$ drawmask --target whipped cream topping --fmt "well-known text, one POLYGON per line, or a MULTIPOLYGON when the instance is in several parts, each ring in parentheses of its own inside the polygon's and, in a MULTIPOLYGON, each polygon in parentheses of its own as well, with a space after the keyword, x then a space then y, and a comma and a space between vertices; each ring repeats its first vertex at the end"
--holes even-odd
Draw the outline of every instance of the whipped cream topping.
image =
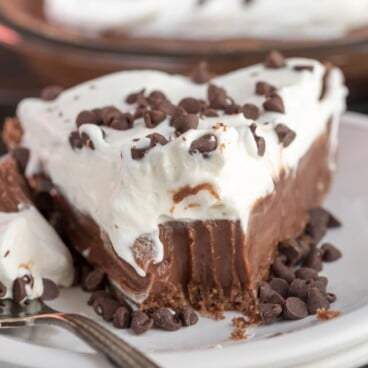
POLYGON ((8 299, 13 297, 13 284, 16 279, 26 276, 33 281, 25 285, 26 299, 35 299, 41 297, 43 293, 43 278, 51 280, 57 285, 65 287, 71 286, 74 275, 73 262, 70 254, 66 247, 53 229, 35 208, 31 206, 27 206, 16 212, 8 213, 0 212, 0 278, 1 282, 6 288, 6 292, 2 299, 8 299))
POLYGON ((80 125, 79 132, 86 132, 93 143, 94 149, 73 150, 68 140, 70 133, 76 130, 76 117, 80 111, 113 105, 125 112, 133 112, 135 107, 125 102, 126 96, 145 88, 146 93, 159 89, 176 105, 184 96, 206 99, 208 84, 198 85, 186 77, 154 71, 132 71, 115 73, 80 85, 65 91, 54 101, 48 102, 33 98, 21 101, 17 113, 24 131, 22 146, 30 148, 31 156, 27 168, 28 175, 43 171, 47 173, 65 197, 80 211, 89 216, 99 225, 104 236, 108 236, 116 253, 135 268, 140 275, 145 275, 146 268, 137 264, 132 247, 136 240, 143 235, 154 251, 154 262, 161 262, 163 255, 163 247, 159 239, 159 224, 172 220, 183 221, 211 219, 241 220, 245 233, 249 215, 256 201, 274 191, 274 184, 283 170, 290 174, 297 168, 299 161, 318 137, 325 132, 329 119, 332 123, 331 156, 335 153, 337 142, 337 128, 340 115, 345 109, 346 90, 341 71, 333 67, 327 76, 325 97, 320 101, 325 67, 317 61, 306 59, 288 59, 284 68, 270 69, 261 64, 239 70, 211 80, 212 84, 224 88, 237 104, 253 103, 263 112, 257 121, 245 118, 243 114, 225 115, 217 117, 200 117, 198 128, 189 130, 177 138, 168 118, 152 130, 146 127, 142 118, 135 121, 133 129, 121 131, 90 124, 80 125), (285 113, 264 111, 262 107, 266 97, 254 94, 256 81, 266 81, 276 87, 284 103, 285 113), (189 154, 191 143, 206 134, 216 135, 218 146, 206 159, 202 154, 189 154), (158 145, 147 152, 142 159, 132 159, 131 147, 146 147, 150 141, 146 136, 158 132, 170 142, 165 146, 158 145), (280 122, 296 132, 295 140, 285 148, 280 142, 274 128, 280 122), (257 146, 249 125, 257 124, 256 135, 265 139, 265 153, 262 157, 257 154, 257 146), (184 187, 200 189, 184 196, 178 195, 184 187), (294 65, 310 65, 313 70, 294 71, 294 65))
POLYGON ((84 0, 45 0, 45 12, 49 19, 59 24, 81 29, 90 33, 94 33, 109 30, 116 30, 136 36, 142 36, 185 39, 221 39, 242 37, 300 39, 307 38, 332 38, 344 36, 348 31, 368 24, 368 0, 351 0, 347 4, 346 0, 321 0, 317 2, 309 0, 255 0, 248 2, 241 0, 208 0, 199 5, 200 1, 196 0, 176 1, 166 0, 84 0))

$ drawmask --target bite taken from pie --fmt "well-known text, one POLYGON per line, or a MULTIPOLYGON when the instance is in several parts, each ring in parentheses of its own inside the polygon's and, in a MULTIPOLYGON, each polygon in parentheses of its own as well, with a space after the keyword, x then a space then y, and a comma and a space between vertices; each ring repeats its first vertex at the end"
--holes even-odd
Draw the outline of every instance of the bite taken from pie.
MULTIPOLYGON (((141 310, 152 311, 165 307, 176 310, 188 305, 209 315, 216 315, 225 310, 238 310, 255 319, 260 317, 258 288, 270 275, 270 269, 278 254, 278 243, 301 238, 312 212, 320 206, 329 189, 336 164, 338 124, 345 107, 346 90, 342 73, 330 64, 308 59, 295 58, 285 59, 280 53, 272 52, 259 64, 213 78, 201 63, 189 78, 151 70, 120 72, 102 77, 63 91, 57 88, 45 90, 42 97, 25 99, 19 104, 16 118, 7 119, 3 135, 11 151, 22 149, 29 153, 25 174, 33 190, 37 190, 40 175, 52 183, 51 195, 58 212, 63 215, 66 236, 73 247, 95 268, 105 274, 114 296, 141 310)), ((309 231, 309 243, 313 244, 313 234, 309 231)), ((277 265, 271 275, 277 275, 277 265)))

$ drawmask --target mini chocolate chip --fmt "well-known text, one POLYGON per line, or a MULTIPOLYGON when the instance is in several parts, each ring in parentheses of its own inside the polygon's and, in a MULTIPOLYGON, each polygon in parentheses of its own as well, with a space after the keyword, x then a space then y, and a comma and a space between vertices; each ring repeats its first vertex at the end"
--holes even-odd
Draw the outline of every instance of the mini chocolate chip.
POLYGON ((166 115, 173 116, 175 115, 178 109, 178 107, 177 107, 170 102, 165 100, 158 104, 159 105, 155 108, 158 110, 166 114, 166 115))
POLYGON ((197 99, 190 97, 186 97, 188 98, 184 98, 179 102, 179 106, 183 108, 187 113, 196 114, 200 113, 204 103, 197 99))
POLYGON ((284 57, 280 52, 273 50, 267 55, 264 61, 264 65, 266 68, 270 68, 275 69, 282 68, 286 66, 285 58, 284 57))
POLYGON ((288 282, 285 280, 284 279, 275 277, 269 283, 270 287, 284 298, 285 298, 288 296, 289 288, 288 282))
POLYGON ((41 98, 46 101, 51 101, 56 99, 60 94, 63 90, 64 89, 60 86, 55 85, 51 86, 48 86, 41 90, 41 98))
POLYGON ((262 322, 266 325, 269 324, 280 316, 282 312, 282 306, 278 304, 263 303, 258 306, 262 322))
POLYGON ((226 92, 224 88, 218 87, 212 84, 211 83, 208 87, 207 93, 209 102, 209 106, 214 109, 224 109, 228 104, 228 97, 226 92))
POLYGON ((82 132, 80 136, 82 141, 83 145, 84 146, 90 149, 94 150, 95 148, 93 143, 89 136, 86 132, 82 132))
POLYGON ((148 103, 151 107, 152 109, 156 109, 159 104, 165 101, 167 101, 167 97, 166 96, 162 91, 155 90, 151 92, 147 98, 148 103))
POLYGON ((316 208, 309 211, 310 216, 309 221, 305 229, 305 233, 311 236, 312 238, 316 243, 320 241, 325 234, 326 232, 330 217, 328 213, 324 210, 321 208, 316 208))
POLYGON ((296 137, 296 133, 285 125, 280 123, 276 125, 275 130, 278 137, 279 141, 283 146, 285 148, 289 146, 294 140, 296 137))
POLYGON ((186 327, 191 326, 197 323, 198 321, 198 316, 197 314, 192 307, 188 306, 185 306, 179 310, 176 315, 176 319, 181 321, 182 325, 186 327))
POLYGON ((291 282, 295 279, 295 274, 292 268, 289 267, 282 263, 280 260, 276 259, 272 265, 271 268, 275 276, 279 277, 284 279, 290 283, 291 282))
POLYGON ((17 164, 18 168, 21 173, 25 173, 26 168, 29 160, 30 154, 30 150, 24 147, 16 147, 11 153, 17 164))
POLYGON ((242 111, 240 110, 242 110, 240 105, 233 103, 231 103, 224 106, 224 110, 225 114, 231 115, 238 114, 242 111))
POLYGON ((94 291, 102 288, 104 284, 105 278, 105 274, 101 271, 97 269, 94 269, 88 273, 82 282, 82 286, 84 290, 89 291, 94 291))
POLYGON ((326 277, 322 276, 318 276, 317 278, 308 281, 307 284, 309 288, 318 288, 321 292, 325 293, 327 288, 328 280, 326 277))
POLYGON ((43 292, 41 298, 43 300, 51 300, 56 299, 59 295, 60 294, 58 286, 55 283, 55 282, 49 279, 44 278, 42 279, 43 285, 43 292))
POLYGON ((155 127, 166 119, 166 115, 164 112, 157 110, 149 110, 151 111, 146 111, 144 114, 144 119, 146 127, 150 128, 154 128, 155 127))
POLYGON ((304 267, 301 268, 296 270, 295 273, 297 278, 305 280, 311 280, 317 277, 318 275, 318 271, 312 268, 304 267))
POLYGON ((283 312, 284 318, 288 320, 297 320, 305 318, 308 314, 308 308, 305 302, 302 300, 296 297, 290 297, 286 299, 283 312))
POLYGON ((113 326, 116 328, 121 329, 125 329, 130 327, 131 321, 131 314, 127 307, 121 306, 119 307, 118 307, 114 314, 113 319, 113 326))
POLYGON ((302 250, 298 242, 294 239, 290 239, 285 241, 284 241, 279 244, 279 250, 282 254, 286 255, 287 259, 289 265, 296 265, 302 258, 302 250))
POLYGON ((266 146, 265 139, 262 137, 255 135, 254 134, 254 138, 257 146, 257 152, 260 157, 264 156, 266 148, 266 146))
POLYGON ((306 280, 298 279, 293 280, 289 288, 289 296, 292 296, 297 297, 303 300, 306 300, 308 288, 308 285, 306 280))
POLYGON ((303 263, 303 266, 314 269, 318 271, 320 271, 324 268, 323 267, 321 256, 319 249, 315 246, 313 246, 308 256, 303 263))
POLYGON ((114 299, 110 297, 100 297, 95 299, 93 303, 93 308, 97 314, 107 321, 111 321, 113 318, 114 314, 118 308, 119 307, 119 303, 114 299))
POLYGON ((128 104, 133 104, 137 103, 139 97, 143 97, 145 92, 145 89, 143 89, 137 92, 133 93, 132 93, 127 96, 125 100, 128 104))
POLYGON ((69 138, 69 142, 73 150, 76 149, 80 149, 83 147, 83 143, 78 131, 74 131, 70 133, 69 138))
POLYGON ((180 321, 176 317, 168 308, 161 307, 153 312, 151 316, 154 321, 154 326, 169 331, 174 331, 179 329, 182 325, 180 321))
POLYGON ((313 72, 314 68, 314 66, 312 65, 295 65, 294 67, 293 65, 293 70, 298 71, 308 71, 313 72))
POLYGON ((242 112, 245 117, 245 118, 255 120, 259 118, 260 114, 260 110, 256 105, 248 103, 249 104, 244 104, 242 108, 242 112))
POLYGON ((258 81, 256 84, 255 89, 255 93, 258 95, 268 96, 276 92, 276 87, 275 87, 268 83, 264 81, 258 81))
POLYGON ((283 101, 281 97, 277 94, 272 94, 266 98, 266 100, 263 104, 264 109, 267 111, 269 111, 281 113, 285 113, 285 110, 283 101))
POLYGON ((329 291, 326 295, 327 299, 331 304, 335 302, 336 300, 337 299, 335 294, 330 292, 329 291))
POLYGON ((2 298, 6 295, 7 289, 5 285, 1 282, 0 283, 0 298, 2 298))
POLYGON ((153 327, 154 322, 152 318, 150 318, 147 314, 142 311, 137 310, 132 313, 131 324, 131 328, 135 334, 139 335, 144 333, 153 327))
POLYGON ((325 262, 333 262, 341 258, 342 254, 341 251, 331 244, 329 243, 325 243, 321 246, 322 260, 325 262))
POLYGON ((96 111, 84 110, 78 114, 78 115, 76 119, 76 126, 79 127, 85 124, 91 124, 100 125, 102 122, 101 116, 98 115, 96 111))
POLYGON ((200 84, 204 84, 210 81, 212 77, 208 70, 208 63, 203 61, 202 61, 194 68, 191 74, 191 79, 192 79, 194 83, 200 84))
POLYGON ((189 151, 190 154, 194 154, 201 153, 206 158, 210 157, 209 156, 208 154, 213 151, 216 150, 218 143, 217 138, 215 135, 211 134, 207 134, 193 141, 191 144, 189 151))
POLYGON ((207 117, 218 117, 219 115, 216 110, 208 108, 204 110, 203 115, 207 117))
POLYGON ((330 304, 326 296, 323 292, 317 288, 312 287, 308 290, 307 299, 308 309, 310 314, 316 314, 318 309, 324 308, 325 310, 329 309, 330 304))
POLYGON ((15 303, 19 303, 23 301, 26 297, 25 282, 23 279, 24 278, 16 278, 13 284, 13 298, 15 303))
POLYGON ((131 129, 133 125, 134 121, 134 117, 132 114, 128 113, 125 113, 111 120, 109 127, 116 130, 124 130, 131 129))
POLYGON ((191 129, 196 129, 198 126, 199 121, 197 116, 193 114, 188 114, 186 115, 180 115, 176 116, 171 119, 171 125, 175 127, 175 128, 179 133, 183 133, 191 129))
POLYGON ((88 305, 92 306, 97 299, 100 298, 108 297, 108 294, 103 290, 97 290, 92 293, 91 294, 87 302, 88 305))

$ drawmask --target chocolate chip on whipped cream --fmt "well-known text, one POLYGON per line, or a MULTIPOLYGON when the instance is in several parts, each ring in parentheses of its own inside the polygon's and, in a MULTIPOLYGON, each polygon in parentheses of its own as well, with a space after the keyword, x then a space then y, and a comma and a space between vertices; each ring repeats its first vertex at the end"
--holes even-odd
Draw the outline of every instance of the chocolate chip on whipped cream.
POLYGON ((189 149, 190 154, 195 154, 200 153, 204 156, 202 157, 208 158, 209 157, 209 153, 215 150, 216 150, 218 144, 217 137, 213 134, 207 134, 195 140, 191 143, 190 150, 189 149))
POLYGON ((45 101, 52 101, 56 99, 60 94, 63 90, 63 88, 59 86, 55 85, 51 86, 48 86, 44 88, 41 92, 41 98, 45 101))
POLYGON ((226 90, 211 83, 208 87, 207 94, 209 103, 209 107, 215 109, 219 110, 224 109, 228 105, 229 99, 226 90))
POLYGON ((74 151, 74 149, 79 149, 83 148, 83 142, 78 131, 72 131, 69 136, 69 141, 70 145, 74 151))
POLYGON ((276 91, 276 87, 273 86, 267 82, 263 81, 258 81, 257 83, 256 81, 255 92, 258 95, 262 95, 267 96, 275 92, 276 91))
POLYGON ((150 145, 142 148, 132 147, 131 150, 131 155, 133 159, 138 160, 143 158, 147 152, 153 148, 158 145, 162 146, 167 144, 168 140, 163 136, 157 133, 154 133, 149 135, 145 137, 150 139, 150 145))
POLYGON ((204 101, 199 100, 191 97, 185 97, 187 98, 183 98, 179 103, 179 107, 183 108, 187 113, 195 114, 199 114, 205 105, 204 101))
POLYGON ((147 128, 155 128, 155 127, 166 119, 166 114, 163 112, 159 110, 149 110, 144 113, 144 118, 145 124, 147 128))
POLYGON ((275 93, 266 97, 266 100, 263 104, 264 109, 267 111, 269 111, 281 113, 285 113, 285 110, 283 101, 280 95, 279 95, 275 93))
POLYGON ((242 110, 243 115, 248 119, 250 119, 255 120, 259 118, 260 114, 260 110, 257 106, 253 104, 248 103, 243 105, 242 110))
POLYGON ((280 52, 273 50, 275 51, 271 51, 266 57, 264 61, 264 65, 266 68, 277 69, 282 68, 286 66, 286 62, 284 57, 280 52))
POLYGON ((203 61, 202 61, 194 68, 191 74, 191 78, 194 83, 199 84, 203 84, 207 83, 212 79, 212 75, 209 73, 208 68, 208 63, 203 61))
POLYGON ((280 123, 276 125, 275 130, 278 137, 279 141, 283 146, 285 148, 287 147, 293 142, 296 137, 296 133, 284 124, 282 124, 280 123))
POLYGON ((180 133, 184 133, 189 130, 191 129, 195 129, 198 127, 199 121, 197 115, 193 114, 183 114, 179 113, 171 119, 171 124, 174 128, 175 126, 176 131, 180 133))

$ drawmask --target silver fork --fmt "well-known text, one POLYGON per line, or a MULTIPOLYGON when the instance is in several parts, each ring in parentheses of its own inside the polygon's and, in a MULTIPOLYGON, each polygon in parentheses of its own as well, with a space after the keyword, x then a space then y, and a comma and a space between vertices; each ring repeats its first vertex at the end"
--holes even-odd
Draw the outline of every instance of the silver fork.
POLYGON ((84 316, 72 313, 62 313, 52 309, 39 300, 29 301, 21 305, 15 303, 11 300, 0 300, 0 329, 32 326, 39 325, 55 325, 63 327, 74 333, 95 349, 105 355, 111 362, 114 366, 124 368, 160 368, 153 362, 149 358, 93 320, 84 316))

